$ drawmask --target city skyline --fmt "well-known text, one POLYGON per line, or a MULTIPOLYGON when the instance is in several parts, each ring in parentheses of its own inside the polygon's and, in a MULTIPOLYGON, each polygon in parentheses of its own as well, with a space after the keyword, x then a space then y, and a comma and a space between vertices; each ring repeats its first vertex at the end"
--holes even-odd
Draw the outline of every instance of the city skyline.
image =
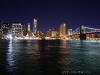
POLYGON ((12 1, 1 0, 0 5, 1 5, 0 14, 1 14, 0 17, 0 21, 4 21, 12 23, 13 22, 19 22, 23 24, 21 25, 29 26, 26 24, 30 23, 31 32, 33 29, 32 30, 33 26, 33 19, 36 18, 37 20, 37 29, 40 31, 45 32, 54 27, 55 28, 59 28, 59 25, 62 23, 66 23, 67 29, 71 29, 75 30, 78 27, 82 25, 94 28, 100 28, 100 20, 99 22, 100 16, 99 18, 100 14, 98 13, 100 13, 99 9, 100 7, 99 5, 100 1, 98 0, 47 0, 49 1, 41 0, 36 1, 38 0, 31 1, 33 0, 28 1, 26 0, 22 1, 16 0, 18 1, 14 0, 15 1, 11 0, 12 1))

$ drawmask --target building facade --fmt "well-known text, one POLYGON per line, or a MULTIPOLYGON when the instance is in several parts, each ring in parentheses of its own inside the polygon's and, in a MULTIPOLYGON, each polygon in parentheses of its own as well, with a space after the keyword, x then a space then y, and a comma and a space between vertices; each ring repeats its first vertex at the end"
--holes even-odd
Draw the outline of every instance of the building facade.
POLYGON ((33 33, 36 34, 37 32, 37 19, 34 19, 33 26, 33 33))
POLYGON ((68 29, 68 35, 72 35, 72 29, 68 29))
POLYGON ((16 36, 19 37, 23 36, 23 25, 20 24, 22 23, 19 23, 15 22, 17 23, 12 23, 12 36, 16 36))
POLYGON ((11 33, 11 25, 8 23, 2 21, 0 24, 0 32, 4 35, 12 34, 11 33))
POLYGON ((51 31, 51 37, 57 37, 59 33, 59 30, 56 28, 52 28, 51 31))
POLYGON ((60 24, 59 32, 59 36, 62 37, 62 36, 66 36, 66 24, 64 23, 62 24, 60 24))
POLYGON ((59 34, 59 30, 56 28, 51 28, 53 29, 48 29, 50 30, 46 32, 46 36, 49 37, 54 38, 52 37, 57 37, 59 34))

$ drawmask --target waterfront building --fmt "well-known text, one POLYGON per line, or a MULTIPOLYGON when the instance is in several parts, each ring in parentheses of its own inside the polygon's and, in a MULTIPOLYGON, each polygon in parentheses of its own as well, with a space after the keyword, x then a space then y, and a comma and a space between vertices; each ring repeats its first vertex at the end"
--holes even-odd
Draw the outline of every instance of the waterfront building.
POLYGON ((3 21, 0 23, 0 30, 3 35, 6 35, 11 34, 11 25, 10 24, 3 21))
POLYGON ((72 29, 68 29, 68 35, 72 35, 72 29))
POLYGON ((51 30, 50 30, 45 33, 46 37, 51 37, 51 30))
POLYGON ((51 28, 53 29, 49 29, 46 33, 46 36, 49 37, 57 37, 59 34, 59 30, 56 28, 51 28))
POLYGON ((26 36, 27 34, 27 30, 24 24, 22 27, 23 35, 26 36))
POLYGON ((66 36, 66 24, 64 23, 62 24, 60 24, 59 33, 60 38, 61 37, 66 36))
POLYGON ((37 37, 42 37, 43 35, 44 34, 40 31, 37 31, 35 35, 37 37))
POLYGON ((33 33, 36 34, 37 32, 37 19, 34 19, 33 24, 33 33))
POLYGON ((12 36, 16 36, 21 37, 23 34, 23 25, 21 23, 15 22, 16 23, 12 23, 12 36))
POLYGON ((52 28, 51 31, 51 37, 56 37, 59 33, 58 29, 56 28, 52 28))

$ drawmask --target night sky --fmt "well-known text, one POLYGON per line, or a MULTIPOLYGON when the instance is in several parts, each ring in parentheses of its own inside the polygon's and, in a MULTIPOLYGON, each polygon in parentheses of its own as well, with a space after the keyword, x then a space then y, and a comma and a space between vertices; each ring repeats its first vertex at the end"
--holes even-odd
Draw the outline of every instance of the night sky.
POLYGON ((100 0, 0 0, 0 21, 5 21, 10 23, 15 22, 20 22, 27 27, 28 23, 30 23, 32 32, 33 30, 32 31, 33 25, 33 19, 35 18, 37 19, 37 23, 38 29, 39 30, 43 32, 45 32, 50 29, 54 27, 57 28, 59 28, 60 23, 66 23, 67 25, 67 29, 72 28, 74 30, 80 26, 83 25, 89 27, 95 28, 99 28, 100 30, 100 0))

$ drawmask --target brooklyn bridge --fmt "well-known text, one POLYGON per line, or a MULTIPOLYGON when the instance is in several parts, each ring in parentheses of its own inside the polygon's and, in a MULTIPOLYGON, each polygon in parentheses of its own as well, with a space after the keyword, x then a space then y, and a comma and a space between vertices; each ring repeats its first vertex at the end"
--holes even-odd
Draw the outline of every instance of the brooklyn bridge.
POLYGON ((74 39, 87 40, 85 39, 90 40, 100 40, 100 29, 87 27, 85 26, 81 26, 79 27, 72 32, 72 35, 68 35, 68 37, 72 38, 70 39, 74 39))

